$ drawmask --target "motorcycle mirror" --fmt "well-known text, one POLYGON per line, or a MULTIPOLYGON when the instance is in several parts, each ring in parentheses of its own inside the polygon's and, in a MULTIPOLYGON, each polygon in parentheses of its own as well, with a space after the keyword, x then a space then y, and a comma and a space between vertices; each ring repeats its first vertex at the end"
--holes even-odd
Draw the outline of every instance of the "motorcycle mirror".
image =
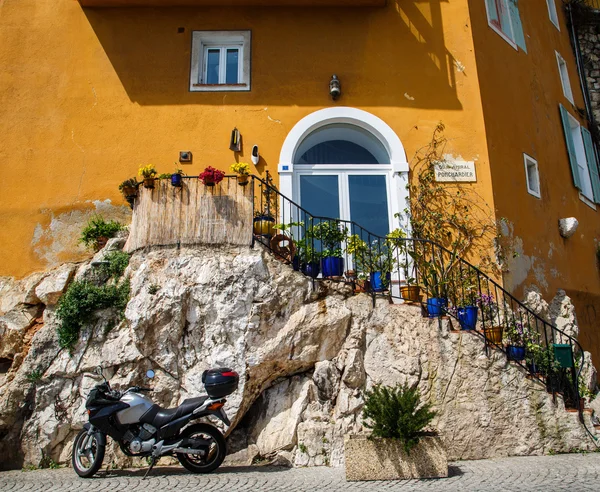
POLYGON ((147 371, 146 376, 150 379, 151 379, 155 377, 155 372, 151 369, 147 371))

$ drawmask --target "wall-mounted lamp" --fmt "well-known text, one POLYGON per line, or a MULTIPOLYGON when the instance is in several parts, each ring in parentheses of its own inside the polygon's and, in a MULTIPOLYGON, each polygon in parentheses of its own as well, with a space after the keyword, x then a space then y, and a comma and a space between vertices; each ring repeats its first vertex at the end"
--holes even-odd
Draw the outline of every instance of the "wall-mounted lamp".
POLYGON ((331 96, 334 101, 338 99, 340 97, 341 93, 341 84, 337 76, 337 75, 334 74, 331 79, 329 83, 329 91, 331 96))
POLYGON ((191 163, 192 161, 192 152, 190 151, 180 151, 179 154, 179 162, 182 163, 191 163))

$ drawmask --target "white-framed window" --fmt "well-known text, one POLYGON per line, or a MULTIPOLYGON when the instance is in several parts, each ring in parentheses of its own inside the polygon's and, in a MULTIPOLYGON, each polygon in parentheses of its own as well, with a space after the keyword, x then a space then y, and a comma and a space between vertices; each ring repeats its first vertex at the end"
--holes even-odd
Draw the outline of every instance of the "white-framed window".
POLYGON ((574 105, 574 100, 567 67, 566 63, 563 57, 556 51, 556 55, 558 66, 559 74, 564 94, 567 99, 574 105))
POLYGON ((557 9, 556 5, 555 0, 547 0, 547 4, 549 13, 549 17, 551 21, 560 32, 560 27, 558 17, 557 9))
POLYGON ((538 165, 537 161, 530 156, 524 153, 524 161, 526 178, 527 188, 528 193, 538 198, 542 198, 541 197, 539 174, 538 165))
POLYGON ((582 196, 589 201, 596 203, 600 203, 600 177, 598 167, 598 161, 591 134, 586 128, 582 127, 576 119, 560 104, 560 111, 574 184, 580 191, 582 196))
POLYGON ((495 31, 513 47, 518 50, 519 48, 527 52, 524 34, 519 12, 518 0, 485 0, 488 22, 491 28, 495 31))
POLYGON ((190 82, 190 91, 250 91, 250 83, 251 31, 192 31, 192 52, 190 82))

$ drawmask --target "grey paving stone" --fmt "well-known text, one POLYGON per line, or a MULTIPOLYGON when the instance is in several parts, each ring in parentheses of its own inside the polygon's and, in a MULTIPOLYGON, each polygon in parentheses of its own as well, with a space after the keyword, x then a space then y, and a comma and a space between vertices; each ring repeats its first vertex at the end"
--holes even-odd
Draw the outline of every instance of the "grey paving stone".
POLYGON ((101 471, 94 479, 79 479, 70 467, 56 470, 18 471, 0 472, 0 492, 45 491, 68 492, 130 490, 138 489, 148 491, 176 491, 192 490, 237 492, 246 491, 272 491, 293 492, 316 491, 339 492, 368 491, 428 491, 451 492, 465 491, 508 492, 600 491, 600 453, 535 457, 520 457, 450 463, 450 478, 437 480, 416 480, 385 482, 346 482, 343 468, 310 468, 290 469, 271 467, 224 467, 209 475, 194 475, 179 467, 157 467, 146 481, 141 480, 145 469, 101 471))

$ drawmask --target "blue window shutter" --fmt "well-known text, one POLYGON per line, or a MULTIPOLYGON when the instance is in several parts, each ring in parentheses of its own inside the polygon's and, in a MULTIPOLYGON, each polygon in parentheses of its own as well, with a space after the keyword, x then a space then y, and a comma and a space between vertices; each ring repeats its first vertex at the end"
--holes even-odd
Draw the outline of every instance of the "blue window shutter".
POLYGON ((523 29, 522 24, 520 17, 518 5, 518 0, 507 0, 508 8, 511 20, 512 27, 513 31, 514 41, 524 52, 528 52, 527 51, 523 29))
POLYGON ((581 182, 575 149, 575 145, 572 136, 568 113, 566 109, 562 105, 559 105, 563 127, 569 158, 574 184, 578 189, 582 190, 581 182))
POLYGON ((600 203, 600 178, 598 170, 598 165, 591 134, 585 127, 581 127, 581 131, 586 153, 588 167, 590 175, 594 198, 595 203, 600 203))

